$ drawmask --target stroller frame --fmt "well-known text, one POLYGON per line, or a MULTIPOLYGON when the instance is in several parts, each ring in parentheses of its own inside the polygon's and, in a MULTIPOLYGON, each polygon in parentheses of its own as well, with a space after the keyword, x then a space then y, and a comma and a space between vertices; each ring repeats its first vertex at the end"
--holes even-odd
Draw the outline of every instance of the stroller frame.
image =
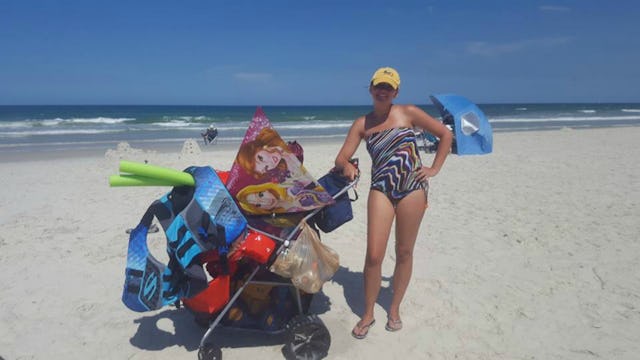
MULTIPOLYGON (((293 291, 295 301, 298 311, 298 315, 294 316, 283 328, 275 331, 229 327, 234 329, 252 331, 260 331, 272 334, 279 334, 285 331, 289 332, 283 351, 286 359, 321 359, 327 355, 331 340, 329 332, 320 318, 314 314, 305 314, 302 304, 302 300, 299 291, 293 291)), ((269 262, 256 266, 243 283, 235 292, 213 321, 209 323, 209 327, 201 339, 199 346, 198 355, 198 360, 218 360, 223 358, 221 348, 215 345, 210 339, 215 329, 221 322, 248 285, 252 284, 257 285, 285 286, 297 289, 290 281, 281 282, 277 281, 271 281, 253 280, 259 270, 269 267, 280 253, 287 250, 294 238, 299 232, 304 224, 324 208, 318 208, 305 215, 284 239, 247 225, 247 228, 265 235, 278 242, 277 249, 269 262)), ((356 185, 360 178, 356 178, 331 197, 335 199, 341 196, 356 185)))

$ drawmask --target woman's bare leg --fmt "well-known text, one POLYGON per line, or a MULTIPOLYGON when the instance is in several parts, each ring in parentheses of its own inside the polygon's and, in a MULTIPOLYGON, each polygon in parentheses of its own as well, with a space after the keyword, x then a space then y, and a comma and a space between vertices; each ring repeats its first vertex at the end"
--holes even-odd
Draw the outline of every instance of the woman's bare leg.
POLYGON ((412 275, 413 253, 418 233, 426 208, 426 200, 424 191, 418 190, 411 193, 401 200, 396 207, 396 223, 395 227, 396 239, 395 248, 396 256, 396 260, 393 278, 393 294, 388 316, 393 320, 400 320, 400 306, 412 275))
POLYGON ((364 275, 364 284, 365 306, 364 312, 360 321, 356 326, 355 333, 359 335, 362 327, 370 323, 374 318, 374 308, 381 286, 381 266, 385 253, 392 224, 394 217, 394 207, 388 198, 381 192, 374 190, 369 191, 367 215, 367 250, 363 273, 364 275))

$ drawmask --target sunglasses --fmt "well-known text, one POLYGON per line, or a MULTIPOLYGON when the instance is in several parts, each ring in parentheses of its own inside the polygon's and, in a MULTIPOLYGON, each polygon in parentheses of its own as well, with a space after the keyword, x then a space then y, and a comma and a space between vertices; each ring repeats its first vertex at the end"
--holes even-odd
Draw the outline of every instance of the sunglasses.
POLYGON ((378 90, 394 91, 395 89, 394 87, 387 83, 380 83, 374 86, 374 88, 378 90))

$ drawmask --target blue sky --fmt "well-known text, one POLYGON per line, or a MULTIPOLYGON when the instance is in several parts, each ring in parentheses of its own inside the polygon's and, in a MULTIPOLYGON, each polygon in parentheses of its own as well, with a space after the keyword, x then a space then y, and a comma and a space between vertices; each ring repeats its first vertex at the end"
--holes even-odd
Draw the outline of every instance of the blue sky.
POLYGON ((0 0, 0 104, 168 104, 241 105, 331 105, 370 104, 367 83, 376 67, 393 66, 400 71, 402 82, 398 103, 427 103, 429 93, 457 93, 480 103, 503 102, 640 102, 640 1, 547 1, 428 1, 269 0, 193 1, 61 1, 0 0))

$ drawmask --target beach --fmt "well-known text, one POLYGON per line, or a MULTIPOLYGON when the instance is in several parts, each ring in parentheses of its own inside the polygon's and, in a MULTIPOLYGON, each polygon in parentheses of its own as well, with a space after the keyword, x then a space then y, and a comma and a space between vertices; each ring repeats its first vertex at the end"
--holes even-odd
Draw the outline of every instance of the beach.
MULTIPOLYGON (((506 132, 494 133, 494 153, 482 156, 450 156, 440 174, 430 181, 429 205, 415 249, 413 277, 401 309, 404 329, 393 333, 384 330, 394 258, 392 232, 383 266, 383 285, 376 311, 377 322, 365 340, 355 340, 350 333, 362 310, 362 271, 365 248, 366 202, 370 179, 370 160, 363 143, 357 151, 362 174, 357 188, 361 198, 354 203, 354 219, 331 233, 322 235, 322 241, 340 254, 340 269, 314 298, 311 308, 324 321, 333 338, 327 359, 636 359, 640 350, 640 169, 639 126, 592 129, 506 132)), ((124 230, 135 226, 150 203, 170 190, 165 187, 109 187, 107 177, 118 173, 119 160, 139 161, 180 170, 195 164, 228 171, 238 150, 233 145, 203 146, 191 141, 160 150, 127 147, 41 154, 24 153, 0 154, 0 184, 2 188, 0 250, 0 356, 4 359, 196 359, 199 342, 204 333, 187 310, 170 308, 140 314, 127 309, 121 302, 128 237, 124 230)), ((224 359, 282 359, 282 343, 262 334, 220 331, 215 338, 222 349, 224 359)), ((338 137, 323 141, 302 142, 306 169, 318 178, 330 169, 342 142, 338 137)), ((152 253, 160 259, 165 258, 162 232, 150 235, 152 253)), ((428 165, 433 157, 423 153, 423 159, 428 165)))

